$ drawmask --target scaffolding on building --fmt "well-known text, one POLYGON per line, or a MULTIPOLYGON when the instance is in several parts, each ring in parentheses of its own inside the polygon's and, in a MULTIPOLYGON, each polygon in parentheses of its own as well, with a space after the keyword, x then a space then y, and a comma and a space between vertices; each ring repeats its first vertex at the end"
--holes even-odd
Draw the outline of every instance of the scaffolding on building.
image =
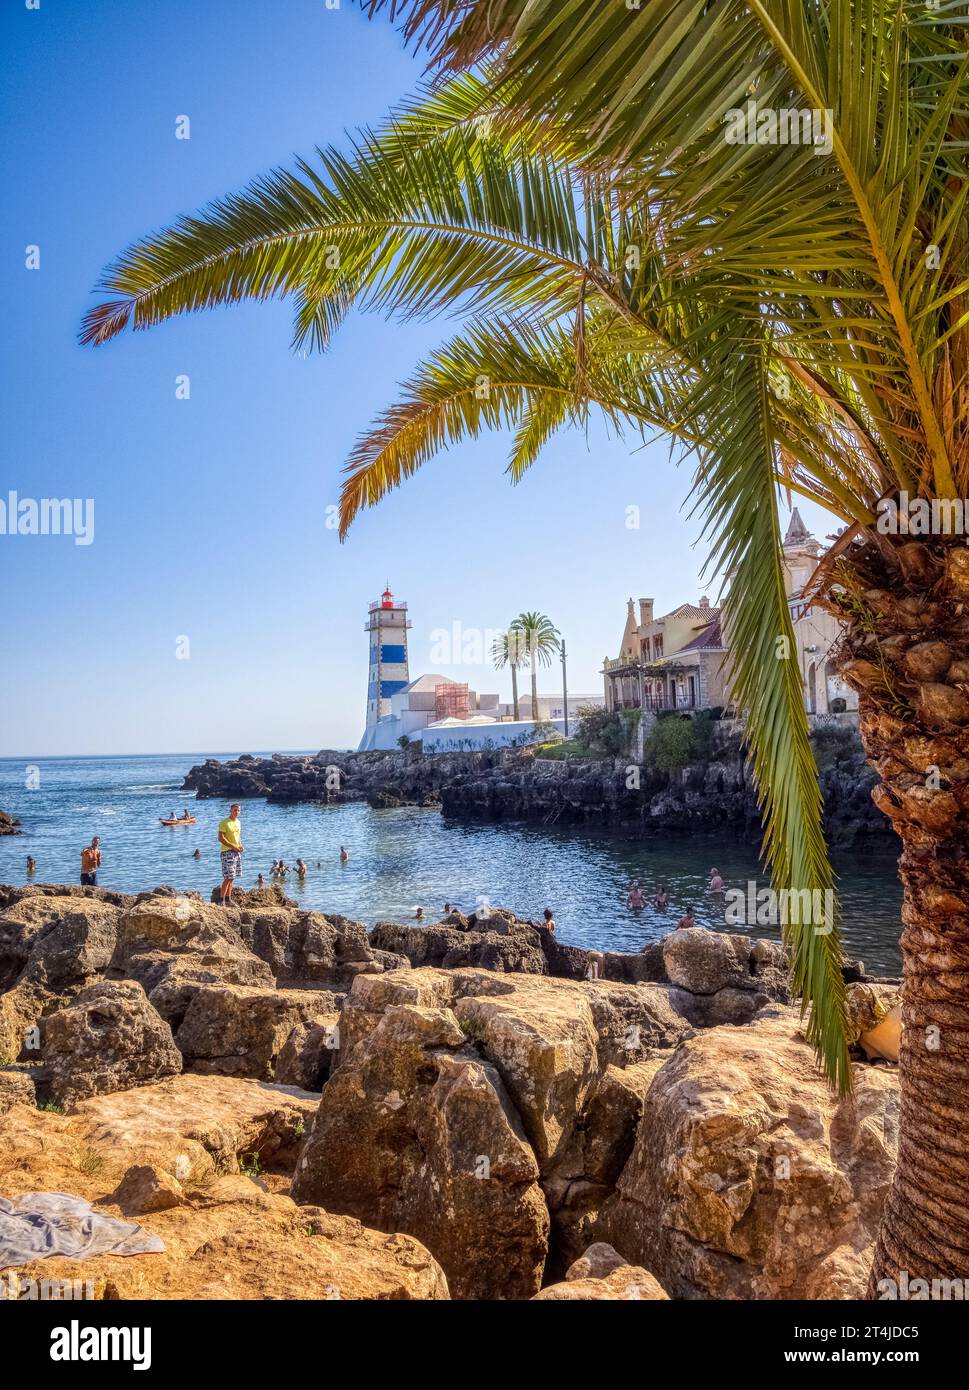
POLYGON ((467 719, 470 714, 470 700, 469 687, 467 683, 447 682, 435 684, 435 719, 440 720, 446 718, 467 719))

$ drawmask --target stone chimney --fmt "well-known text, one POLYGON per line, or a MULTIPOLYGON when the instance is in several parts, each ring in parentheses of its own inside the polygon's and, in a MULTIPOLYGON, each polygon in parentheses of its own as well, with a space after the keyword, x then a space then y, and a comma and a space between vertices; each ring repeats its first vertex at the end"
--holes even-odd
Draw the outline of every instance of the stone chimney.
POLYGON ((639 598, 640 620, 640 626, 647 626, 653 622, 653 608, 654 600, 651 598, 639 598))

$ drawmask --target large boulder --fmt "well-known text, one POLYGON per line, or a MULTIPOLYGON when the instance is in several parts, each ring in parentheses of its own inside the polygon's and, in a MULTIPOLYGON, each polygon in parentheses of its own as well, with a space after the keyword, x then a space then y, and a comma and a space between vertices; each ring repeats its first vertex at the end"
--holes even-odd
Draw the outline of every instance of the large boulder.
POLYGON ((71 1004, 48 1017, 44 1023, 42 1051, 44 1088, 54 1102, 68 1107, 87 1097, 125 1090, 180 1073, 183 1060, 172 1039, 171 1029, 151 1006, 141 986, 131 981, 101 982, 82 991, 71 1004))
POLYGON ((36 1058, 37 1028, 42 1018, 67 1004, 81 989, 97 980, 113 956, 119 911, 116 905, 97 897, 85 898, 63 889, 35 890, 4 890, 0 904, 0 1056, 36 1058))
POLYGON ((774 1007, 743 1028, 707 1029, 684 1042, 657 1072, 646 1094, 633 1150, 596 1228, 628 1261, 649 1267, 673 1297, 760 1299, 863 1298, 880 1213, 894 1167, 897 1138, 898 1087, 892 1068, 855 1067, 853 1096, 841 1101, 819 1073, 813 1051, 799 1032, 797 1012, 774 1007))
POLYGON ((245 945, 235 916, 201 901, 198 896, 156 892, 144 895, 121 917, 112 969, 142 983, 154 1007, 177 1032, 197 990, 204 985, 221 984, 271 988, 275 982, 271 968, 245 945))
POLYGON ((17 984, 0 995, 0 1056, 8 1060, 38 1060, 40 1024, 45 1015, 54 1011, 69 1002, 69 995, 53 994, 34 983, 25 981, 17 984))
POLYGON ((630 1265, 608 1244, 601 1242, 592 1245, 567 1270, 564 1282, 550 1285, 541 1290, 534 1299, 546 1301, 606 1301, 627 1300, 668 1301, 668 1296, 653 1276, 644 1268, 630 1265))
POLYGON ((697 1027, 709 1027, 729 1023, 738 1025, 747 1023, 763 1008, 773 1002, 790 1002, 786 948, 777 943, 695 927, 675 930, 663 938, 660 945, 665 976, 675 990, 672 998, 675 1007, 697 1027))
POLYGON ((112 904, 94 899, 90 900, 66 894, 62 896, 26 896, 8 908, 0 917, 0 987, 3 987, 2 972, 8 970, 7 983, 12 983, 9 972, 12 965, 20 965, 20 979, 28 979, 54 992, 89 981, 107 967, 114 952, 119 911, 112 904))
POLYGON ((347 998, 340 1021, 340 1048, 336 1073, 355 1062, 356 1051, 373 1033, 388 1010, 405 1005, 452 1012, 462 1031, 500 1075, 538 1162, 540 1181, 557 1231, 556 1258, 558 1268, 583 1250, 590 1228, 632 1149, 644 1091, 659 1061, 693 1029, 670 1007, 668 987, 657 985, 634 986, 604 982, 575 982, 543 976, 495 973, 480 969, 439 970, 418 968, 357 980, 347 998))
POLYGON ((371 947, 365 925, 340 915, 301 911, 285 912, 275 907, 262 911, 243 910, 240 923, 243 939, 251 950, 270 965, 280 984, 329 984, 346 988, 356 975, 363 973, 379 973, 384 967, 371 947))
POLYGON ((175 1041, 189 1069, 204 1074, 212 1073, 269 1080, 274 1078, 277 1060, 296 1025, 317 1019, 324 1021, 336 1013, 339 996, 324 990, 282 990, 219 984, 205 984, 195 990, 175 1037, 175 1041))
POLYGON ((36 1100, 36 1091, 34 1079, 28 1072, 9 1068, 1 1068, 0 1073, 0 1115, 4 1114, 15 1105, 34 1105, 36 1100))
POLYGON ((198 895, 148 894, 120 917, 117 947, 112 966, 142 980, 150 991, 156 986, 173 957, 183 957, 200 967, 209 969, 233 983, 272 984, 274 978, 271 969, 250 950, 243 939, 237 914, 202 902, 198 895), (227 979, 231 971, 237 978, 227 979))
POLYGON ((275 1069, 275 1077, 278 1082, 299 1087, 309 1091, 320 1091, 328 1077, 340 1042, 339 1013, 322 1014, 309 1022, 301 1021, 295 1024, 281 1050, 275 1069))
POLYGON ((445 1269, 453 1296, 464 1298, 529 1298, 539 1289, 547 1248, 549 1219, 534 1157, 497 1069, 468 1041, 451 1010, 403 1004, 388 1007, 367 1037, 359 1041, 324 1088, 317 1116, 298 1164, 292 1190, 297 1201, 319 1203, 330 1211, 352 1215, 380 1230, 405 1230, 427 1246, 445 1269))
POLYGON ((504 973, 548 974, 548 969, 539 931, 533 926, 500 909, 492 909, 464 918, 455 912, 439 924, 424 926, 407 926, 385 921, 378 922, 370 933, 371 944, 381 950, 403 955, 415 966, 438 966, 446 968, 481 967, 504 973))

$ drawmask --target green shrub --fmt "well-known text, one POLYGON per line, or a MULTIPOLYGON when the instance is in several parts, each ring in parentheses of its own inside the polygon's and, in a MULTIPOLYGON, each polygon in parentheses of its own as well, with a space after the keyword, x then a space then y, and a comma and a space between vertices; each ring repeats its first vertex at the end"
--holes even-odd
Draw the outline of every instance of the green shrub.
POLYGON ((672 717, 664 719, 658 717, 646 739, 644 749, 644 761, 659 772, 669 774, 675 773, 698 758, 698 741, 693 719, 672 717))
POLYGON ((564 738, 551 720, 541 720, 534 723, 532 737, 536 743, 541 744, 556 743, 564 738))

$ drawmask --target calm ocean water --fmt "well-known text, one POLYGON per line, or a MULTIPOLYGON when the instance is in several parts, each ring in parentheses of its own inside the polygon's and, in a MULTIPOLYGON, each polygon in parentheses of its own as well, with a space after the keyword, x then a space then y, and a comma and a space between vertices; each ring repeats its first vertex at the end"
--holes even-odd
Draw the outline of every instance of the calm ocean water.
MULTIPOLYGON (((383 917, 407 922, 419 904, 433 921, 447 900, 471 911, 482 898, 531 918, 552 906, 563 941, 610 950, 633 950, 671 929, 687 903, 693 903, 700 924, 724 931, 723 904, 706 890, 707 870, 716 864, 728 887, 744 887, 750 878, 766 885, 753 848, 730 837, 633 836, 630 832, 506 825, 462 825, 444 821, 437 812, 413 808, 374 810, 365 805, 281 807, 257 800, 242 805, 245 888, 279 856, 292 865, 300 855, 311 868, 302 888, 290 873, 285 891, 305 907, 344 914, 370 924, 383 917), (665 882, 672 904, 665 914, 648 907, 636 915, 627 909, 624 895, 633 876, 650 892, 665 882), (339 863, 339 846, 349 849, 349 863, 339 863)), ((200 801, 178 790, 189 768, 207 756, 234 757, 235 753, 0 761, 0 808, 21 819, 23 835, 0 838, 0 883, 24 884, 26 855, 39 861, 35 882, 78 882, 80 848, 97 833, 103 840, 102 886, 133 893, 161 884, 208 894, 219 879, 217 823, 228 812, 221 801, 200 801), (195 826, 171 829, 159 825, 159 818, 186 807, 199 818, 195 826), (38 786, 28 790, 29 769, 37 768, 38 786)), ((893 856, 869 855, 837 861, 847 952, 864 959, 870 972, 898 972, 901 895, 893 856)), ((777 935, 767 927, 754 934, 777 935)))

